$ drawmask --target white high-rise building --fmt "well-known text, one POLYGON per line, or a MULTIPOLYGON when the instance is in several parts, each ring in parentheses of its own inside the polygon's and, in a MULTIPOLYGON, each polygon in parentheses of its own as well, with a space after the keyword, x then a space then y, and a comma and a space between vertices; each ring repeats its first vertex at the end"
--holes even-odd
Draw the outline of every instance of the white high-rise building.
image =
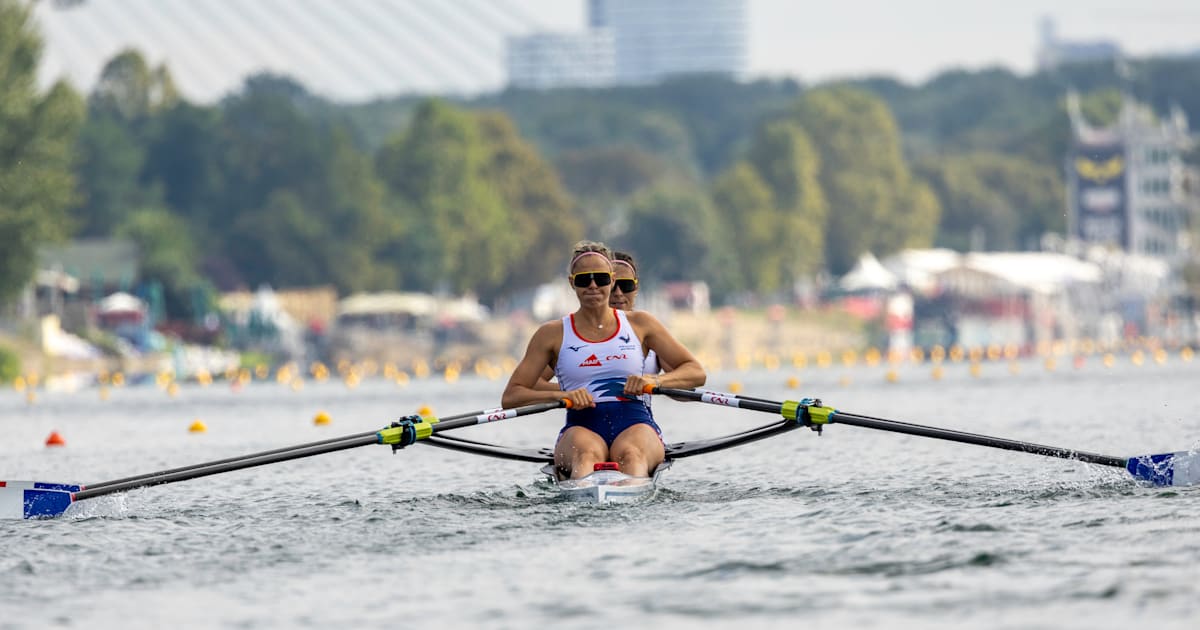
POLYGON ((712 73, 738 77, 745 73, 748 61, 748 21, 746 0, 690 0, 683 2, 672 0, 589 0, 589 27, 608 29, 613 33, 616 53, 616 79, 620 84, 642 84, 653 83, 673 75, 701 73, 712 73))
POLYGON ((507 44, 508 84, 513 87, 539 89, 562 87, 604 87, 612 85, 615 80, 615 55, 612 33, 605 29, 595 29, 582 33, 541 33, 509 38, 507 44))

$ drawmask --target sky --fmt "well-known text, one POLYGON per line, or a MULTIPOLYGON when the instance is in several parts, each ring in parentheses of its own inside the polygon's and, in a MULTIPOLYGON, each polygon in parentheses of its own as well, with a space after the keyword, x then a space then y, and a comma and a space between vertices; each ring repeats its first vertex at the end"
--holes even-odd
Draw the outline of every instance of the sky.
MULTIPOLYGON (((585 0, 89 0, 69 10, 44 0, 35 4, 35 20, 47 43, 38 74, 43 88, 62 77, 89 93, 106 62, 122 50, 134 47, 153 65, 165 64, 186 99, 211 103, 239 88, 245 76, 267 71, 294 77, 311 91, 338 101, 356 102, 405 94, 469 95, 501 89, 506 82, 505 38, 537 31, 579 32, 586 28, 585 0)), ((998 65, 1023 73, 1032 72, 1039 43, 1038 24, 1043 15, 1055 19, 1061 40, 1111 39, 1133 55, 1200 50, 1200 0, 749 0, 749 77, 794 77, 806 83, 882 74, 917 84, 951 68, 975 69, 998 65)))
MULTIPOLYGON (((1133 56, 1164 51, 1194 51, 1200 48, 1200 0, 990 0, 749 0, 750 42, 750 72, 752 76, 797 77, 807 82, 880 73, 918 83, 948 68, 977 69, 997 64, 1025 74, 1034 70, 1039 18, 1047 15, 1056 21, 1060 39, 1113 39, 1133 56)), ((584 0, 526 0, 532 12, 556 28, 571 30, 583 24, 584 0)))

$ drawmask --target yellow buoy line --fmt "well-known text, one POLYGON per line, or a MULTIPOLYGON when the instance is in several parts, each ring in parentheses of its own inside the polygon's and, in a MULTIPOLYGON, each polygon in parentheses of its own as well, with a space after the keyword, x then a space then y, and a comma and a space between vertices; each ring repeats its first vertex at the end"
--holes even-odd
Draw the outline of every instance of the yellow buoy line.
MULTIPOLYGON (((873 347, 788 352, 763 349, 733 353, 725 357, 699 352, 697 358, 715 373, 728 368, 745 373, 751 370, 817 372, 865 367, 883 368, 880 380, 892 384, 922 376, 938 381, 949 375, 948 368, 961 363, 972 378, 1005 374, 1014 376, 1035 372, 1053 373, 1089 369, 1112 369, 1123 363, 1141 368, 1193 362, 1196 351, 1190 346, 1170 345, 1149 337, 1116 343, 1102 343, 1089 339, 1047 342, 1024 348, 1012 344, 965 347, 961 345, 916 347, 902 353, 873 347), (903 367, 930 365, 930 369, 917 372, 903 367), (1003 363, 1003 369, 987 370, 985 365, 1003 363)), ((274 382, 296 392, 303 390, 307 382, 339 382, 348 389, 356 388, 366 379, 382 379, 404 388, 414 380, 439 379, 452 384, 465 377, 503 380, 515 368, 516 358, 508 357, 434 361, 417 358, 407 363, 339 360, 331 366, 317 360, 306 365, 290 362, 272 366, 264 363, 212 372, 202 369, 183 379, 168 369, 152 374, 152 382, 170 398, 180 396, 182 382, 207 387, 224 380, 234 392, 254 382, 274 382)), ((114 390, 129 386, 131 377, 120 371, 97 372, 94 382, 101 400, 110 400, 114 390)), ((18 374, 10 384, 14 390, 25 395, 29 404, 36 402, 38 389, 45 389, 46 378, 36 373, 18 374)), ((798 388, 803 380, 796 374, 781 379, 788 388, 798 388)), ((838 375, 835 382, 844 386, 852 382, 849 375, 838 375)), ((137 375, 136 382, 145 382, 148 375, 137 375)))

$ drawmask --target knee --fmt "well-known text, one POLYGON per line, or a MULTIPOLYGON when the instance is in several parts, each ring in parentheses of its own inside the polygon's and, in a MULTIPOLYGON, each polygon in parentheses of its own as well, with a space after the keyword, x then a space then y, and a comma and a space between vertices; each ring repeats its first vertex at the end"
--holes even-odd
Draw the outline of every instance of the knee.
POLYGON ((583 439, 577 435, 568 435, 563 446, 565 446, 565 454, 572 459, 576 461, 585 460, 604 460, 608 454, 606 446, 601 439, 583 439))

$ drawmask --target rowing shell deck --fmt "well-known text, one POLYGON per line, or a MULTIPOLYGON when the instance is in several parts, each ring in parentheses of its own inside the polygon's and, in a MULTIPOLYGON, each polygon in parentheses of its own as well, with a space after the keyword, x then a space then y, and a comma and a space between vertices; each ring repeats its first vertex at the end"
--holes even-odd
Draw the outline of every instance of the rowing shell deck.
POLYGON ((614 470, 598 470, 580 479, 556 481, 553 465, 548 465, 540 469, 556 486, 561 496, 571 501, 602 504, 607 503, 627 503, 647 499, 653 496, 657 488, 657 481, 662 472, 670 468, 670 461, 657 466, 652 477, 636 477, 614 470))

